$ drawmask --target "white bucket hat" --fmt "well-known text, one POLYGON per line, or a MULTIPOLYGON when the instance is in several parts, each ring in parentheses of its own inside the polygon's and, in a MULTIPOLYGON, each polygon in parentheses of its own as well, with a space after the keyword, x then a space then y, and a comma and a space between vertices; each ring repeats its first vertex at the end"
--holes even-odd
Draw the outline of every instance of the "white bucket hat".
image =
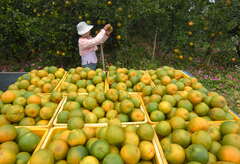
POLYGON ((85 34, 91 30, 94 26, 93 25, 89 25, 85 22, 83 21, 79 23, 78 22, 77 28, 78 34, 81 35, 85 34))

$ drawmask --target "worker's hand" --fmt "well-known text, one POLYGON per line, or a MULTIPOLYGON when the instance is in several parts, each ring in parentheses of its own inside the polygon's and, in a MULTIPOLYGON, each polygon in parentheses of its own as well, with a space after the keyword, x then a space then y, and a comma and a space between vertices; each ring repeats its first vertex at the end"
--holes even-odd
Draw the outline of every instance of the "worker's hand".
POLYGON ((110 34, 113 30, 112 26, 109 24, 108 24, 104 26, 104 30, 107 32, 110 32, 110 34))
POLYGON ((112 31, 106 31, 106 35, 109 36, 110 36, 111 32, 112 31))

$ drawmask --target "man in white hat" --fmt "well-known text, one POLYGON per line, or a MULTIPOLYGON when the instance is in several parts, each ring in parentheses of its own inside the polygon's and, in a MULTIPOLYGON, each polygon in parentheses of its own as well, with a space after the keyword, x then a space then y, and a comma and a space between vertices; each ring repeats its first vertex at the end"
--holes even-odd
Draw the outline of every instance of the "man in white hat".
POLYGON ((105 25, 103 29, 101 29, 99 33, 94 37, 92 37, 90 31, 93 27, 93 25, 89 25, 85 22, 81 22, 77 25, 77 29, 78 33, 81 37, 80 37, 78 42, 79 48, 79 53, 81 57, 82 65, 82 67, 88 67, 95 70, 96 69, 97 61, 96 50, 98 49, 97 46, 105 42, 108 38, 112 31, 112 26, 109 24, 105 25))

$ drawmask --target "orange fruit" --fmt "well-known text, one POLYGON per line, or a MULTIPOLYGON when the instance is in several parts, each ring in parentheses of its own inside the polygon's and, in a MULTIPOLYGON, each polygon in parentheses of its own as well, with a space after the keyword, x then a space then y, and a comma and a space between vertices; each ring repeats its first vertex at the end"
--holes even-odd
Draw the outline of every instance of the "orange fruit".
POLYGON ((161 100, 161 96, 156 94, 152 94, 150 97, 150 102, 155 102, 159 103, 161 100))
POLYGON ((16 155, 13 151, 6 149, 0 149, 0 163, 3 164, 14 164, 16 160, 16 155))
POLYGON ((229 134, 232 133, 239 133, 240 131, 240 125, 236 122, 230 121, 226 121, 228 122, 223 122, 220 126, 220 130, 223 135, 229 134))
POLYGON ((32 83, 30 84, 34 84, 32 85, 37 86, 38 82, 40 79, 39 77, 33 77, 30 82, 32 83))
POLYGON ((38 125, 48 125, 49 121, 47 120, 40 120, 35 124, 38 125))
POLYGON ((160 143, 163 149, 164 150, 170 147, 171 143, 172 145, 171 138, 170 137, 166 137, 162 139, 161 139, 160 143))
POLYGON ((208 132, 211 137, 214 141, 219 141, 221 138, 221 133, 218 127, 212 126, 211 125, 208 129, 208 132))
POLYGON ((199 130, 201 131, 197 131, 193 133, 191 137, 193 145, 194 144, 198 144, 202 145, 207 149, 209 150, 211 146, 212 142, 212 138, 211 137, 208 133, 207 131, 199 130))
POLYGON ((27 103, 30 104, 39 104, 40 106, 41 102, 41 97, 37 95, 32 95, 27 98, 27 103))
POLYGON ((37 73, 38 76, 42 78, 43 77, 47 76, 48 74, 48 72, 44 70, 39 70, 37 73))
POLYGON ((183 82, 185 86, 191 86, 192 83, 190 79, 188 78, 183 78, 182 81, 183 82))
POLYGON ((206 104, 202 102, 202 103, 197 104, 194 108, 194 112, 200 116, 204 116, 208 114, 209 110, 209 106, 206 104))
POLYGON ((240 163, 240 150, 233 146, 227 145, 226 146, 222 146, 218 152, 218 157, 221 161, 232 162, 237 164, 240 163))
POLYGON ((120 154, 125 163, 132 164, 134 164, 138 163, 139 159, 140 161, 141 153, 138 147, 134 145, 128 144, 127 144, 125 145, 121 148, 120 154))
POLYGON ((153 87, 152 94, 156 94, 161 96, 165 95, 166 91, 166 87, 162 85, 158 85, 160 86, 156 86, 154 89, 153 87))
POLYGON ((128 99, 126 99, 122 101, 121 100, 120 107, 121 112, 125 113, 128 114, 126 113, 131 113, 134 109, 134 105, 132 101, 128 99))
POLYGON ((6 116, 1 114, 0 117, 0 126, 9 124, 11 123, 7 120, 6 116))
POLYGON ((163 101, 159 103, 158 109, 161 111, 166 114, 170 112, 172 110, 172 106, 171 103, 170 103, 167 101, 163 101))
POLYGON ((67 143, 65 141, 61 140, 54 140, 48 145, 48 149, 53 153, 55 160, 60 160, 65 159, 66 156, 69 148, 68 147, 67 143))
POLYGON ((8 111, 7 110, 6 117, 7 119, 12 122, 17 122, 24 118, 24 110, 23 106, 19 105, 12 105, 8 111))
POLYGON ((33 118, 29 117, 24 117, 19 123, 20 126, 34 126, 35 124, 35 120, 33 118))
POLYGON ((121 82, 119 82, 116 87, 117 90, 125 90, 123 91, 127 90, 127 85, 125 83, 121 82))
POLYGON ((109 100, 105 100, 102 104, 102 106, 101 106, 104 111, 106 112, 114 109, 114 103, 113 102, 109 100))
POLYGON ((222 96, 213 96, 212 100, 211 101, 211 106, 214 107, 222 108, 227 105, 226 99, 222 96))
POLYGON ((179 91, 183 91, 185 86, 183 82, 179 81, 177 81, 176 84, 178 88, 179 91))
POLYGON ((132 144, 138 146, 139 144, 139 139, 138 135, 134 132, 125 132, 125 139, 124 144, 132 144))
POLYGON ((162 137, 167 136, 170 134, 172 129, 170 123, 167 121, 161 121, 158 123, 157 124, 155 127, 155 130, 158 135, 162 137))
POLYGON ((135 92, 142 92, 142 91, 145 86, 145 84, 141 82, 140 82, 136 84, 133 89, 135 92))
POLYGON ((203 96, 202 96, 201 92, 194 90, 192 91, 190 91, 188 95, 188 99, 194 104, 198 104, 203 100, 203 96))
POLYGON ((86 135, 88 139, 90 138, 94 138, 92 137, 96 136, 96 128, 88 127, 83 127, 83 130, 86 135))
POLYGON ((29 152, 30 153, 34 151, 40 141, 41 137, 36 134, 31 132, 29 132, 24 134, 19 138, 18 143, 18 145, 21 151, 25 152, 29 152))
POLYGON ((104 157, 105 156, 110 152, 110 146, 108 142, 105 140, 103 139, 99 139, 97 140, 91 145, 90 149, 90 153, 96 157, 100 160, 102 160, 104 157))
POLYGON ((175 130, 174 130, 171 136, 171 138, 172 142, 180 145, 185 148, 191 143, 191 136, 189 132, 183 129, 177 129, 175 130))
POLYGON ((201 130, 208 130, 209 126, 209 124, 207 120, 203 118, 199 117, 193 117, 195 118, 191 119, 188 125, 188 130, 191 132, 193 132, 201 130))
POLYGON ((218 142, 214 141, 213 141, 209 150, 209 152, 214 153, 212 154, 217 155, 218 152, 222 145, 218 142))
POLYGON ((30 164, 54 164, 54 158, 53 154, 50 150, 46 149, 42 149, 38 151, 32 155, 29 161, 30 164))
POLYGON ((145 75, 142 76, 140 80, 142 80, 140 81, 147 85, 151 83, 151 77, 150 76, 145 74, 145 75))
POLYGON ((194 24, 194 22, 193 21, 189 21, 187 24, 189 25, 187 26, 193 26, 194 24))
POLYGON ((137 122, 144 121, 145 117, 145 115, 143 111, 139 109, 135 109, 131 112, 131 116, 130 116, 132 121, 135 122, 137 122))
POLYGON ((188 86, 185 86, 184 89, 184 91, 189 91, 193 90, 192 87, 188 86))
POLYGON ((58 140, 59 139, 64 141, 67 142, 68 137, 71 131, 72 130, 63 130, 65 131, 61 131, 56 134, 53 138, 55 141, 55 139, 58 140))
POLYGON ((172 117, 169 121, 170 125, 171 125, 172 129, 184 129, 186 127, 186 123, 184 119, 180 117, 176 116, 172 117))
POLYGON ((226 118, 226 114, 223 109, 215 107, 216 108, 212 108, 209 113, 211 119, 214 120, 218 121, 219 120, 225 120, 226 118))
POLYGON ((78 129, 83 128, 84 124, 84 122, 82 118, 80 117, 73 117, 69 119, 67 123, 67 125, 68 129, 72 130, 73 129, 78 129))
POLYGON ((40 110, 40 106, 37 104, 28 104, 25 108, 25 114, 30 117, 34 117, 38 116, 40 110))
POLYGON ((30 84, 28 80, 21 80, 18 85, 18 88, 21 89, 27 89, 28 88, 30 84))
MULTIPOLYGON (((83 158, 80 163, 83 164, 99 164, 99 163, 98 159, 94 156, 87 156, 83 157, 83 158)), ((110 2, 112 1, 107 1, 110 2)))
POLYGON ((96 71, 92 70, 91 70, 89 71, 88 71, 87 75, 87 79, 91 80, 92 78, 93 80, 94 76, 96 76, 96 71))
POLYGON ((42 119, 47 120, 51 119, 51 118, 53 115, 55 109, 51 107, 47 107, 45 106, 41 108, 39 114, 42 119))
POLYGON ((178 80, 179 79, 183 77, 184 77, 184 76, 183 72, 179 70, 175 70, 174 73, 174 78, 178 80))
POLYGON ((69 134, 67 139, 67 143, 71 146, 75 146, 80 145, 86 144, 85 143, 87 139, 87 138, 83 130, 81 129, 76 129, 72 130, 69 134))
POLYGON ((206 148, 202 145, 197 144, 193 144, 191 145, 185 150, 187 159, 189 161, 195 161, 200 163, 204 163, 206 164, 208 162, 209 158, 209 154, 206 148))
POLYGON ((124 142, 125 136, 124 132, 122 128, 116 125, 110 125, 106 130, 105 136, 107 140, 110 144, 115 144, 113 145, 119 144, 124 142))
POLYGON ((166 76, 161 77, 161 84, 166 85, 170 83, 171 83, 171 78, 169 76, 165 75, 166 76))
POLYGON ((218 96, 220 95, 216 92, 210 92, 209 91, 208 96, 218 96))
POLYGON ((118 164, 122 164, 124 163, 121 157, 118 152, 119 152, 117 148, 118 147, 111 147, 113 151, 106 156, 104 158, 102 164, 113 164, 111 163, 118 164))
POLYGON ((150 117, 151 121, 156 122, 162 121, 165 120, 165 114, 162 112, 158 110, 151 112, 150 117))
POLYGON ((79 80, 81 79, 80 75, 75 73, 73 74, 72 74, 71 78, 71 82, 75 83, 79 80))
POLYGON ((152 160, 155 154, 155 150, 153 144, 151 142, 147 141, 142 141, 141 143, 140 141, 139 148, 141 156, 141 159, 146 160, 152 160))
POLYGON ((173 95, 177 93, 178 89, 177 85, 172 83, 171 83, 166 86, 166 90, 168 94, 173 95))
POLYGON ((13 102, 14 105, 20 105, 25 106, 26 104, 26 99, 23 97, 17 97, 13 102))
POLYGON ((53 87, 50 83, 47 83, 42 86, 42 90, 44 93, 48 93, 52 91, 53 87))
POLYGON ((45 83, 43 80, 39 80, 38 82, 37 80, 37 85, 35 86, 39 87, 42 87, 45 83))
POLYGON ((169 163, 177 163, 175 164, 180 163, 178 164, 184 163, 185 159, 185 154, 184 150, 180 145, 176 144, 170 144, 168 148, 167 146, 164 150, 164 153, 166 158, 169 163))
POLYGON ((3 143, 2 143, 0 147, 0 149, 5 149, 10 150, 10 151, 15 153, 15 154, 19 153, 19 149, 17 144, 13 141, 8 141, 3 143))
POLYGON ((192 88, 194 89, 198 89, 203 88, 203 85, 201 83, 197 82, 196 83, 192 83, 192 88))
POLYGON ((189 113, 187 109, 183 108, 177 108, 177 110, 176 110, 174 115, 182 118, 185 120, 188 120, 189 118, 189 113))
POLYGON ((97 100, 95 98, 88 96, 83 100, 83 105, 86 109, 90 109, 91 110, 97 107, 98 105, 97 104, 97 100))
POLYGON ((166 101, 170 102, 172 106, 175 106, 177 102, 174 96, 172 95, 165 95, 162 97, 162 101, 166 101))
POLYGON ((9 90, 5 91, 3 94, 2 92, 1 98, 2 102, 8 104, 6 103, 11 103, 15 100, 16 96, 16 94, 12 91, 9 90))
POLYGON ((236 134, 228 134, 224 136, 221 142, 222 145, 230 145, 234 146, 239 149, 240 149, 240 141, 239 143, 240 139, 240 135, 236 134))
POLYGON ((180 100, 177 105, 179 109, 180 108, 184 108, 188 110, 190 112, 191 112, 193 108, 193 104, 188 100, 186 99, 182 99, 184 100, 180 100))

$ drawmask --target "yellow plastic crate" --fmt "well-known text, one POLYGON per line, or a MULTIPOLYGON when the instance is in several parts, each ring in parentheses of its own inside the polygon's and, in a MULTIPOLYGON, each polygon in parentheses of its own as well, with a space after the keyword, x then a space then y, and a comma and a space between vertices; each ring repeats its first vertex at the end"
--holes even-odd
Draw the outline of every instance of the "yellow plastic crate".
POLYGON ((54 90, 55 91, 61 92, 61 87, 63 83, 66 79, 68 74, 68 72, 65 72, 64 76, 63 77, 54 90))
MULTIPOLYGON (((64 96, 57 106, 52 117, 49 121, 47 125, 41 125, 27 126, 19 126, 19 127, 34 128, 49 128, 53 126, 53 124, 54 120, 57 115, 58 111, 60 110, 62 106, 64 101, 64 96)), ((38 95, 42 96, 47 95, 48 95, 49 97, 50 93, 39 93, 38 95)))
MULTIPOLYGON (((234 112, 230 111, 229 112, 234 118, 234 120, 229 120, 215 121, 209 121, 211 125, 211 123, 215 124, 213 123, 219 123, 219 124, 226 121, 234 121, 239 120, 239 118, 234 112)), ((155 125, 159 122, 155 122, 151 121, 151 120, 147 111, 146 112, 146 108, 145 111, 148 123, 152 125, 155 125)))
POLYGON ((190 76, 183 71, 182 70, 178 70, 181 71, 183 73, 185 78, 190 78, 190 76))
MULTIPOLYGON (((168 164, 166 157, 165 157, 163 149, 160 143, 160 141, 155 131, 156 139, 156 144, 158 148, 157 148, 161 157, 160 157, 162 160, 163 164, 168 164)), ((223 122, 225 121, 220 122, 213 121, 209 122, 210 124, 210 126, 214 126, 219 127, 220 126, 222 122, 223 122)), ((153 127, 154 129, 156 125, 152 125, 153 127)), ((231 121, 230 119, 229 121, 231 121)))
MULTIPOLYGON (((46 140, 49 132, 49 129, 48 128, 34 127, 28 127, 31 131, 41 137, 41 139, 39 143, 32 154, 36 153, 39 149, 40 150, 43 144, 46 140)), ((29 164, 30 164, 29 160, 28 163, 29 164)))
MULTIPOLYGON (((106 86, 104 87, 104 92, 107 92, 107 90, 109 90, 109 84, 108 84, 107 77, 106 77, 106 79, 105 79, 104 83, 106 83, 104 84, 106 86)), ((105 73, 108 74, 108 72, 105 73)), ((106 76, 107 76, 107 75, 106 76)))
POLYGON ((148 72, 149 71, 144 71, 144 74, 146 74, 150 77, 151 81, 151 84, 149 84, 153 87, 156 87, 155 83, 153 82, 151 77, 148 72))
POLYGON ((145 105, 142 98, 141 99, 141 100, 143 104, 143 109, 147 118, 147 122, 152 125, 158 124, 156 123, 158 122, 155 122, 151 121, 150 116, 149 118, 149 113, 148 113, 145 105))
MULTIPOLYGON (((64 76, 63 79, 62 79, 60 84, 56 87, 57 89, 56 90, 60 92, 61 92, 62 85, 65 81, 66 80, 68 75, 69 75, 68 71, 64 76)), ((106 79, 104 81, 104 91, 106 92, 107 91, 109 87, 108 88, 107 77, 107 73, 109 72, 105 71, 104 71, 106 74, 106 79)))
MULTIPOLYGON (((159 122, 155 122, 151 121, 150 116, 149 118, 149 113, 148 113, 145 105, 142 98, 141 99, 143 106, 144 111, 147 118, 147 122, 152 125, 154 125, 158 123, 159 122)), ((238 115, 236 115, 233 111, 229 110, 229 113, 233 116, 234 120, 228 120, 214 121, 209 121, 215 123, 220 123, 226 121, 230 121, 239 120, 240 119, 238 115)))
MULTIPOLYGON (((108 82, 109 74, 109 72, 107 72, 107 76, 106 81, 107 85, 106 83, 106 90, 105 91, 109 90, 110 88, 110 86, 108 82)), ((142 73, 148 75, 150 78, 150 76, 147 71, 140 70, 142 73)), ((151 85, 153 87, 155 87, 155 85, 153 81, 151 80, 150 86, 151 85)), ((142 92, 130 92, 133 93, 138 93, 142 94, 142 92)))
POLYGON ((214 121, 210 121, 214 123, 219 123, 219 124, 226 121, 235 121, 240 119, 238 115, 237 115, 231 110, 227 111, 233 116, 234 120, 228 120, 214 121))
POLYGON ((160 143, 160 141, 157 135, 158 134, 154 134, 156 135, 156 140, 157 150, 159 151, 160 157, 162 161, 162 164, 168 164, 167 159, 165 157, 163 149, 160 143))
MULTIPOLYGON (((55 127, 51 128, 47 136, 47 137, 44 142, 41 146, 40 149, 43 149, 47 147, 47 145, 49 145, 54 135, 60 131, 68 130, 67 129, 67 127, 55 127)), ((158 139, 155 133, 153 140, 152 141, 152 142, 154 146, 155 150, 156 154, 155 152, 155 156, 154 163, 157 164, 163 164, 163 162, 161 158, 161 154, 160 156, 158 149, 157 140, 158 139)), ((105 127, 102 125, 98 126, 94 126, 91 128, 105 127)), ((123 125, 124 128, 127 125, 123 125)))
MULTIPOLYGON (((144 110, 144 105, 140 95, 136 93, 128 93, 131 95, 137 96, 140 101, 141 101, 141 105, 140 108, 144 113, 144 121, 138 122, 124 122, 120 124, 122 125, 134 125, 143 124, 147 123, 147 118, 146 114, 144 110)), ((53 123, 54 126, 65 126, 68 124, 58 123, 57 122, 57 117, 60 112, 63 111, 64 106, 67 101, 67 96, 65 96, 62 102, 62 106, 61 107, 58 111, 54 120, 53 123)), ((85 126, 96 126, 101 125, 105 126, 108 124, 106 123, 85 123, 85 126)), ((79 95, 84 94, 82 95, 86 95, 89 93, 79 93, 79 95)))

